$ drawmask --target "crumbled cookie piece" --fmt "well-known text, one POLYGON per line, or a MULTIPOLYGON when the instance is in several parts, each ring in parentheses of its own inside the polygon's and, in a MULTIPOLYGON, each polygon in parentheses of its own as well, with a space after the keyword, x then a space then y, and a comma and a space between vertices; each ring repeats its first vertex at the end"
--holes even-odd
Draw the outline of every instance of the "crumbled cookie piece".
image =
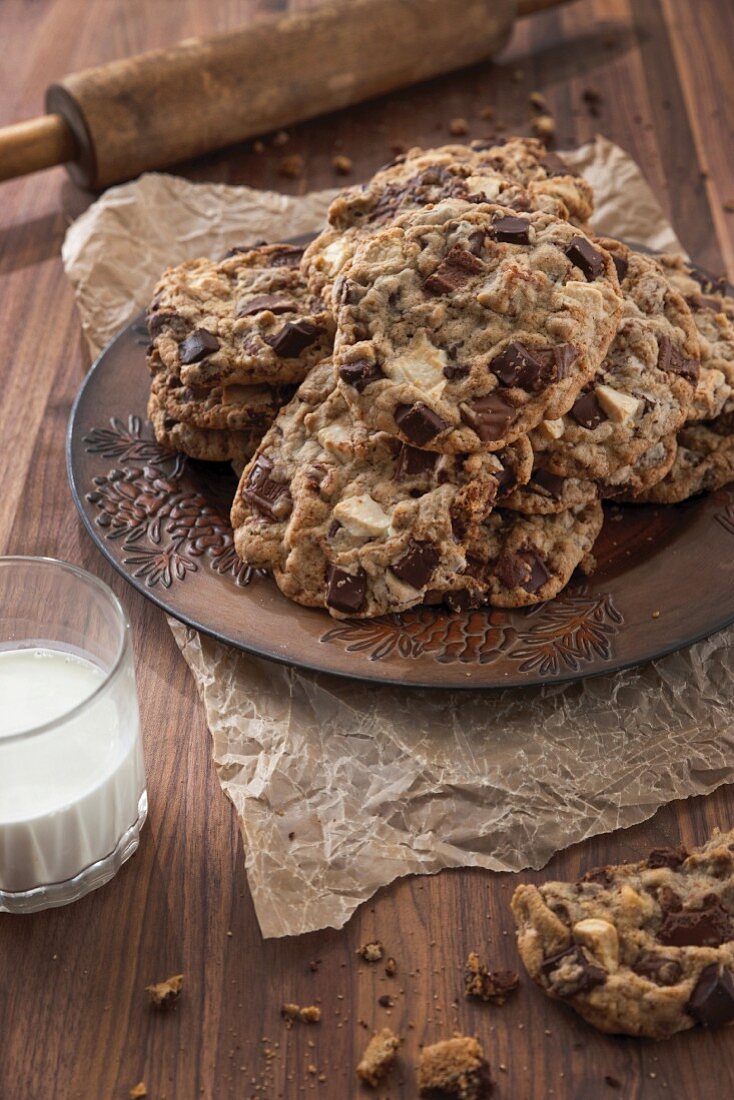
POLYGON ((417 1070, 419 1095, 452 1098, 456 1100, 478 1100, 489 1095, 492 1089, 489 1067, 480 1044, 476 1038, 464 1036, 456 1036, 451 1039, 442 1041, 424 1048, 420 1055, 417 1070))
POLYGON ((158 1009, 168 1008, 179 999, 183 985, 183 974, 179 974, 171 977, 161 982, 147 986, 145 991, 149 994, 152 1005, 158 1009))
POLYGON ((529 97, 529 103, 532 108, 542 114, 547 114, 548 110, 547 102, 544 95, 537 91, 533 91, 529 97))
POLYGON ((353 163, 350 157, 341 154, 333 157, 332 160, 332 166, 337 173, 341 175, 347 175, 353 170, 353 163))
POLYGON ((502 1005, 506 1000, 519 986, 519 975, 513 971, 490 971, 481 961, 477 953, 472 951, 468 956, 465 966, 464 988, 466 997, 502 1005))
POLYGON ((391 977, 396 974, 398 969, 396 960, 392 957, 387 957, 385 964, 385 972, 387 976, 391 977))
POLYGON ((292 154, 281 159, 278 168, 279 174, 287 178, 300 178, 303 174, 305 167, 305 159, 299 154, 292 154))
POLYGON ((130 1100, 142 1100, 149 1095, 145 1083, 141 1081, 132 1088, 129 1093, 130 1100))
POLYGON ((734 1022, 734 831, 722 834, 717 831, 705 845, 689 853, 680 847, 655 849, 640 862, 597 868, 585 873, 578 882, 547 882, 537 888, 528 884, 518 887, 512 900, 521 957, 531 977, 549 997, 562 1000, 601 1031, 663 1039, 694 1026, 719 1027, 734 1022))
POLYGON ((380 961, 384 955, 384 947, 380 940, 366 943, 360 946, 356 953, 365 961, 372 963, 380 961))
POLYGON ((494 109, 490 106, 486 106, 480 110, 479 113, 480 118, 487 121, 493 120, 495 115, 494 109))
POLYGON ((315 1005, 302 1007, 294 1003, 284 1003, 281 1007, 281 1016, 286 1022, 286 1026, 290 1028, 294 1022, 299 1022, 311 1024, 321 1022, 321 1008, 315 1005))
POLYGON ((400 1040, 389 1028, 383 1028, 372 1037, 367 1045, 357 1066, 356 1072, 359 1078, 365 1083, 374 1088, 383 1080, 390 1071, 395 1060, 400 1040))
POLYGON ((461 136, 466 135, 469 131, 469 126, 467 120, 462 117, 456 117, 449 122, 449 131, 452 136, 461 136))

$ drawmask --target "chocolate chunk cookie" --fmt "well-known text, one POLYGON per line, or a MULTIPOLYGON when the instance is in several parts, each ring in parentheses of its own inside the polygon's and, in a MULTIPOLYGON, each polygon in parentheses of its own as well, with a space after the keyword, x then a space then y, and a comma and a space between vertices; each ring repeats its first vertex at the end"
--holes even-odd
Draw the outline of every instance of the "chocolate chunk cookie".
POLYGON ((304 250, 287 245, 269 245, 235 253, 219 263, 205 259, 188 261, 166 272, 157 287, 147 316, 152 348, 158 358, 151 364, 154 371, 162 368, 188 385, 215 385, 300 382, 313 365, 331 352, 334 327, 322 301, 308 292, 299 266, 304 250))
POLYGON ((551 515, 582 507, 598 499, 604 495, 598 482, 570 477, 566 478, 546 470, 541 467, 534 466, 530 479, 525 485, 517 488, 504 499, 502 507, 528 515, 551 515))
POLYGON ((335 295, 337 314, 335 356, 342 394, 369 428, 395 435, 411 445, 446 453, 463 453, 501 449, 543 421, 559 418, 575 403, 584 385, 595 376, 617 328, 622 302, 612 257, 567 223, 542 213, 517 215, 500 206, 451 200, 399 218, 394 226, 375 233, 360 246, 335 295))
MULTIPOLYGON (((647 473, 651 477, 650 461, 655 453, 666 459, 665 447, 653 452, 657 444, 674 435, 685 420, 699 375, 699 341, 691 311, 681 294, 674 290, 661 266, 651 257, 639 254, 616 242, 604 239, 602 244, 612 255, 620 271, 624 306, 617 333, 599 370, 559 423, 546 424, 532 433, 531 442, 541 464, 556 475, 586 479, 600 479, 615 486, 624 485, 633 475, 635 466, 643 454, 648 456, 647 473)), ((666 472, 661 464, 659 478, 666 472)))
POLYGON ((682 847, 657 849, 641 862, 590 870, 577 883, 547 882, 539 888, 524 884, 516 890, 511 905, 517 925, 519 950, 529 974, 548 996, 564 1001, 601 1031, 662 1039, 694 1026, 717 1027, 734 1021, 734 833, 715 833, 709 842, 689 854, 682 847))
POLYGON ((670 504, 679 503, 702 492, 715 490, 734 480, 734 414, 727 413, 708 423, 691 423, 684 426, 678 434, 675 459, 665 477, 651 487, 642 489, 636 494, 624 498, 627 502, 670 504))
POLYGON ((404 610, 423 602, 428 595, 467 605, 481 603, 482 589, 467 569, 466 548, 501 495, 528 478, 533 459, 526 438, 499 454, 447 456, 425 451, 355 422, 335 383, 335 371, 329 363, 317 367, 277 418, 241 478, 231 514, 237 552, 246 562, 271 569, 283 594, 301 604, 326 607, 335 617, 368 617, 404 610))
POLYGON ((566 586, 577 567, 593 567, 592 548, 603 524, 603 509, 597 500, 586 505, 557 514, 524 515, 499 509, 492 513, 482 527, 479 538, 473 540, 468 552, 470 570, 483 589, 486 602, 495 607, 513 608, 532 605, 553 598, 566 586))
POLYGON ((303 269, 311 291, 329 300, 335 279, 350 261, 361 239, 390 223, 400 214, 453 198, 474 202, 495 202, 519 212, 541 210, 579 224, 584 224, 592 211, 593 203, 591 187, 568 168, 560 158, 547 152, 540 142, 533 139, 512 139, 503 144, 450 145, 430 150, 412 149, 375 174, 367 184, 344 191, 334 201, 329 209, 327 227, 305 251, 303 269))
POLYGON ((162 406, 156 393, 151 392, 148 407, 148 415, 152 423, 157 441, 163 446, 183 453, 194 459, 215 462, 230 462, 241 466, 250 459, 256 450, 264 429, 253 427, 243 430, 226 430, 200 427, 177 420, 162 406))

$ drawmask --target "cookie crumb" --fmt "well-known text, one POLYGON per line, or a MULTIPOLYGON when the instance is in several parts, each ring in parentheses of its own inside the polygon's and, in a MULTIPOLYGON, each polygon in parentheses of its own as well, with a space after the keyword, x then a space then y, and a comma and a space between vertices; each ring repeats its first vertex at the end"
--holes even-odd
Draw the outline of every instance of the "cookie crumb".
POLYGON ((420 1052, 417 1070, 417 1081, 420 1095, 432 1095, 436 1092, 447 1098, 453 1097, 457 1100, 478 1100, 489 1095, 492 1087, 489 1066, 484 1056, 482 1047, 476 1038, 465 1036, 457 1036, 426 1047, 420 1052))
POLYGON ((332 165, 336 173, 342 175, 348 175, 353 170, 353 163, 350 157, 340 154, 332 157, 332 165))
POLYGON ((149 1095, 145 1083, 141 1081, 132 1088, 130 1089, 129 1094, 130 1100, 141 1100, 149 1095))
POLYGON ((391 957, 387 957, 385 964, 385 974, 390 977, 394 976, 397 972, 398 967, 395 958, 391 957))
POLYGON ((511 79, 517 83, 521 82, 524 78, 524 70, 518 67, 513 70, 511 74, 511 79))
POLYGON ((387 994, 382 994, 378 999, 378 1003, 381 1007, 388 1008, 392 1008, 394 1005, 394 1001, 391 995, 387 994))
POLYGON ((462 117, 456 117, 450 121, 448 129, 450 134, 454 136, 459 136, 466 135, 469 131, 469 126, 467 120, 462 117))
POLYGON ((384 1028, 371 1037, 356 1068, 357 1075, 364 1082, 374 1088, 378 1086, 379 1082, 389 1073, 395 1060, 400 1041, 398 1037, 388 1028, 384 1028))
POLYGON ((286 1021, 286 1026, 289 1028, 297 1021, 310 1024, 320 1022, 321 1018, 321 1008, 315 1005, 302 1007, 294 1003, 284 1003, 281 1007, 280 1013, 282 1018, 286 1021))
POLYGON ((494 109, 490 106, 486 106, 479 111, 479 117, 484 120, 488 121, 494 119, 494 109))
POLYGON ((589 113, 593 117, 598 117, 600 113, 600 106, 602 102, 602 97, 598 89, 592 86, 588 86, 582 93, 581 97, 587 108, 589 113))
POLYGON ((555 135, 556 130, 554 118, 548 114, 541 114, 534 117, 531 121, 531 127, 535 135, 542 140, 547 141, 551 140, 555 135))
POLYGON ((366 943, 360 946, 356 953, 365 961, 372 963, 380 961, 383 957, 384 953, 384 947, 380 940, 366 943))
POLYGON ((542 114, 548 114, 548 109, 547 102, 545 96, 536 90, 529 95, 528 100, 531 107, 538 112, 542 114))
POLYGON ((652 612, 652 618, 655 619, 659 618, 661 614, 660 610, 656 610, 652 612))
POLYGON ((490 971, 481 961, 477 953, 472 951, 468 956, 465 966, 464 991, 467 998, 503 1005, 507 999, 519 987, 519 975, 513 971, 490 971))
POLYGON ((281 147, 288 143, 290 136, 286 130, 281 130, 276 132, 272 139, 272 146, 281 147))
POLYGON ((723 207, 724 211, 730 213, 734 212, 734 199, 728 199, 723 202, 723 207))
POLYGON ((619 1079, 612 1075, 608 1074, 604 1078, 605 1082, 608 1086, 612 1088, 617 1089, 621 1088, 621 1083, 619 1079))
POLYGON ((154 1007, 158 1009, 168 1008, 179 999, 182 990, 183 982, 183 974, 179 974, 171 977, 161 982, 150 985, 145 988, 150 997, 151 1002, 154 1007))
POLYGON ((281 159, 279 163, 278 170, 281 175, 288 178, 298 178, 303 175, 305 164, 304 158, 299 154, 293 154, 281 159))

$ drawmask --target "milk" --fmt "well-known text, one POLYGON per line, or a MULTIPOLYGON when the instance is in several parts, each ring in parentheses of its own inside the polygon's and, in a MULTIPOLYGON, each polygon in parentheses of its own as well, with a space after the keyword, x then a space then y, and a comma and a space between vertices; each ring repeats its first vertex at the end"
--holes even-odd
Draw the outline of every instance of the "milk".
POLYGON ((118 669, 116 680, 102 691, 99 698, 90 699, 105 680, 105 673, 89 659, 61 649, 37 648, 0 650, 0 890, 17 892, 66 881, 111 854, 145 808, 145 783, 133 670, 118 669), (54 721, 51 730, 15 739, 12 735, 54 721), (91 700, 79 713, 64 720, 63 716, 84 700, 91 700))

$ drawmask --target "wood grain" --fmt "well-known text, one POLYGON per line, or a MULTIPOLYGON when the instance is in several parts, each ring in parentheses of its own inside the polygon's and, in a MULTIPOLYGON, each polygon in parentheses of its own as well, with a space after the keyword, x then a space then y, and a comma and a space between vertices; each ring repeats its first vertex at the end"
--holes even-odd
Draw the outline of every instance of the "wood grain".
MULTIPOLYGON (((152 814, 139 852, 113 884, 69 908, 26 918, 0 917, 0 1097, 4 1100, 122 1100, 140 1079, 155 1100, 318 1097, 339 1100, 359 1096, 352 1069, 370 1028, 388 1023, 407 1036, 396 1081, 377 1096, 414 1100, 410 1065, 420 1043, 448 1034, 454 1025, 481 1034, 504 1100, 596 1100, 602 1097, 707 1099, 734 1095, 734 1032, 689 1033, 663 1045, 603 1037, 526 985, 503 1009, 465 1005, 460 994, 460 967, 469 949, 481 949, 498 965, 517 965, 507 902, 517 877, 460 871, 396 883, 360 910, 346 930, 263 944, 255 922, 234 815, 219 789, 210 762, 207 729, 189 676, 161 615, 113 576, 79 527, 64 478, 63 437, 70 404, 87 364, 71 292, 62 275, 58 252, 66 226, 91 200, 58 170, 3 185, 0 224, 3 343, 0 433, 4 476, 0 504, 0 552, 56 554, 104 576, 126 603, 133 621, 152 814), (172 1013, 156 1016, 146 1007, 143 986, 182 969, 186 975, 186 993, 172 1013), (325 1016, 321 1025, 285 1030, 278 1016, 282 1002, 319 1000, 325 1016), (355 949, 377 935, 400 963, 395 980, 356 960, 355 949), (394 989, 395 1008, 380 1008, 377 997, 394 989)), ((277 170, 282 148, 243 146, 185 167, 185 175, 294 191, 335 183, 331 160, 337 151, 353 158, 355 181, 391 157, 391 145, 446 141, 451 118, 466 117, 473 137, 491 129, 479 112, 489 104, 511 131, 528 129, 527 94, 540 89, 557 119, 559 146, 585 140, 599 130, 634 154, 697 260, 717 270, 734 254, 734 217, 723 209, 734 175, 729 51, 734 19, 732 0, 587 0, 523 21, 501 59, 296 128, 286 149, 305 156, 305 177, 286 181, 277 170), (600 92, 599 116, 593 118, 581 97, 589 86, 600 92)), ((0 6, 0 124, 36 114, 45 85, 66 72, 197 34, 212 33, 287 4, 229 0, 215 4, 101 0, 8 0, 0 6)), ((675 803, 645 825, 581 844, 558 855, 544 874, 567 876, 604 861, 632 858, 651 844, 700 841, 713 825, 734 825, 734 797, 728 787, 707 798, 675 803)))

